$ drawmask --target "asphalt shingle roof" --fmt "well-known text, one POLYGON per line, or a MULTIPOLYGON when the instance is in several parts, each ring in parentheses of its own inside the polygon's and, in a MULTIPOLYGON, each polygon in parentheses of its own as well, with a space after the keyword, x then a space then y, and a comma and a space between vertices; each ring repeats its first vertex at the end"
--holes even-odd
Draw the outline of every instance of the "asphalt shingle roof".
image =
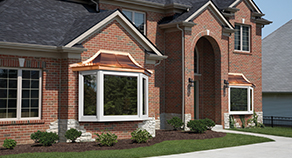
POLYGON ((263 39, 262 46, 262 80, 263 84, 262 89, 263 92, 292 92, 292 54, 292 20, 291 20, 285 24, 269 35, 263 39))
POLYGON ((61 44, 65 44, 73 38, 82 33, 87 28, 99 22, 103 18, 112 12, 95 13, 94 6, 92 6, 63 1, 55 0, 5 0, 0 3, 0 41, 8 42, 12 42, 34 44, 47 45, 58 46, 61 44), (68 35, 69 31, 71 31, 72 35, 68 35), (80 26, 80 25, 84 25, 84 28, 80 26), (88 18, 93 16, 93 19, 88 18), (78 23, 77 21, 81 22, 83 23, 78 23))

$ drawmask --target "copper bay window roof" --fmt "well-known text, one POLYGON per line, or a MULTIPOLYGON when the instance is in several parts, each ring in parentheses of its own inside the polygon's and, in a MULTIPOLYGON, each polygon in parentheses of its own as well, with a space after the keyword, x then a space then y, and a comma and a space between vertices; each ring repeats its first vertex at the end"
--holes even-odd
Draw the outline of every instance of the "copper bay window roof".
POLYGON ((143 73, 149 76, 153 73, 151 71, 144 68, 136 62, 132 56, 129 53, 125 52, 111 51, 105 50, 101 50, 97 52, 97 53, 87 60, 82 62, 76 63, 70 65, 73 71, 79 71, 100 70, 106 70, 117 71, 134 72, 138 72, 143 73))
POLYGON ((242 86, 253 86, 253 84, 241 73, 228 73, 228 77, 229 85, 242 86))

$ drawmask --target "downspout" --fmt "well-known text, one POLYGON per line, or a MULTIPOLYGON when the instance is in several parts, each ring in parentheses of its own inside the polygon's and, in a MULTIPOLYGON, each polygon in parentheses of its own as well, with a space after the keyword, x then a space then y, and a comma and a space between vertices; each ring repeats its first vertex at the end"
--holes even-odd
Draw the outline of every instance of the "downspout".
POLYGON ((91 0, 92 3, 96 4, 96 11, 99 12, 100 12, 99 5, 99 0, 95 1, 96 0, 91 0))
POLYGON ((185 61, 184 48, 184 33, 183 28, 182 30, 179 26, 179 24, 177 24, 177 28, 182 31, 182 119, 184 123, 185 126, 185 119, 184 114, 185 108, 184 110, 185 104, 185 86, 184 82, 185 74, 185 68, 184 64, 185 66, 184 61, 185 61))

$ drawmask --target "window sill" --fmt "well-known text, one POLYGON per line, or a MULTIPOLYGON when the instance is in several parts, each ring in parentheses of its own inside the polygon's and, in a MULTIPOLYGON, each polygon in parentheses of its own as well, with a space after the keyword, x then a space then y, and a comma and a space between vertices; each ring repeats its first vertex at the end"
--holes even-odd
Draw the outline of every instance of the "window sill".
POLYGON ((8 121, 0 120, 0 125, 21 125, 36 124, 43 124, 46 122, 43 120, 22 120, 8 121))
POLYGON ((247 55, 251 55, 253 54, 249 51, 248 53, 248 51, 244 51, 234 50, 234 52, 232 53, 239 54, 247 55))
POLYGON ((252 110, 251 112, 241 111, 237 111, 239 112, 229 112, 230 115, 252 115, 253 114, 252 110))
POLYGON ((82 118, 78 120, 81 122, 115 122, 130 121, 142 121, 149 120, 153 119, 148 117, 142 118, 122 118, 118 116, 117 117, 119 118, 113 118, 113 116, 109 117, 111 118, 104 117, 104 118, 99 120, 97 119, 90 119, 82 118))

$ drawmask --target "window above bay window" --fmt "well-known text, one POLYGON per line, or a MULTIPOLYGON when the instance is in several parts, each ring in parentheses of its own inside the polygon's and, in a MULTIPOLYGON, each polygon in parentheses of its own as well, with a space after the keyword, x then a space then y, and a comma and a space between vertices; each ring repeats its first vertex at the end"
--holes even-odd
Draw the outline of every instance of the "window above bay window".
POLYGON ((134 11, 128 10, 123 10, 122 12, 124 13, 129 20, 133 22, 133 23, 138 29, 138 30, 144 34, 146 34, 146 18, 145 13, 141 12, 134 11))
POLYGON ((238 51, 250 52, 250 27, 245 25, 240 25, 236 24, 235 26, 234 41, 234 48, 237 52, 238 51))

